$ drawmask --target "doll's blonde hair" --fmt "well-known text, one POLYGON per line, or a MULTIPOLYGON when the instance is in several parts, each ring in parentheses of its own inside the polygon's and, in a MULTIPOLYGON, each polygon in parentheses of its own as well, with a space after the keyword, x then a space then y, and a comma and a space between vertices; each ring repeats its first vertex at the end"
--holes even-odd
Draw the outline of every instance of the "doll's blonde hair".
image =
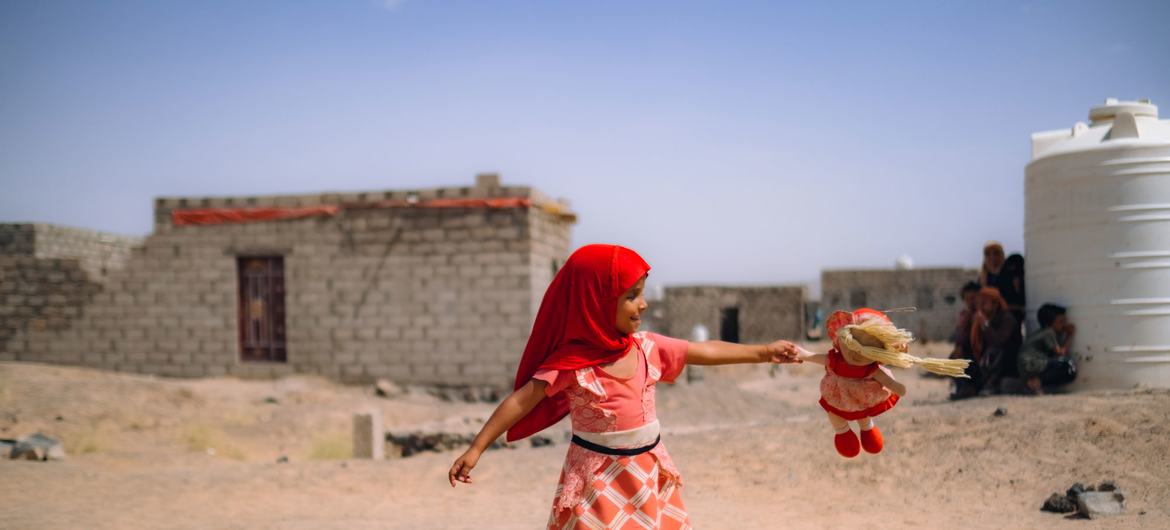
POLYGON ((912 334, 907 330, 899 328, 890 322, 879 318, 871 318, 860 323, 842 326, 837 333, 838 340, 841 345, 869 360, 883 364, 901 368, 905 368, 918 364, 931 373, 958 378, 969 378, 965 371, 970 361, 963 359, 920 358, 901 351, 913 340, 912 334), (861 344, 852 334, 855 330, 873 337, 883 344, 881 348, 861 344))

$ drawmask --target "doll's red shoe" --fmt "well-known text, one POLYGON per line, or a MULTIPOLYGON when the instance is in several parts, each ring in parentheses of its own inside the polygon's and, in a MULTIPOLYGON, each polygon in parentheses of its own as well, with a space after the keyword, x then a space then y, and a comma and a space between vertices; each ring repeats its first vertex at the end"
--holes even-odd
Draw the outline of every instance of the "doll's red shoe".
POLYGON ((884 446, 884 441, 880 430, 875 426, 870 429, 860 431, 860 442, 865 451, 872 454, 876 454, 881 452, 884 446))
POLYGON ((844 432, 836 434, 834 438, 834 444, 838 453, 843 457, 850 458, 857 456, 861 450, 858 438, 851 429, 844 432))

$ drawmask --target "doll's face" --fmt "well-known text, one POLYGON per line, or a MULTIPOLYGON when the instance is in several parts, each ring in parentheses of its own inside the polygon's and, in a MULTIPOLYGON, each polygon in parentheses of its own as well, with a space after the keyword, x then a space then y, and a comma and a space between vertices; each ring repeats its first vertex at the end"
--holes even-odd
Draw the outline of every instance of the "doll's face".
MULTIPOLYGON (((861 345, 883 349, 884 345, 880 340, 865 332, 858 329, 852 329, 850 332, 853 338, 861 345)), ((875 361, 871 360, 843 345, 840 351, 848 364, 860 366, 871 364, 875 361)))

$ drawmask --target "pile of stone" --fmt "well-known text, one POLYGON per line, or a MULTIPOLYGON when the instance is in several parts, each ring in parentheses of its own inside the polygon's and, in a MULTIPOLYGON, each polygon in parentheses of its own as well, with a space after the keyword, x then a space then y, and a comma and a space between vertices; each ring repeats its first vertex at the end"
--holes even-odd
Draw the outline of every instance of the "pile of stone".
POLYGON ((437 386, 428 388, 428 392, 441 400, 451 402, 463 402, 474 403, 478 402, 489 403, 493 403, 499 401, 503 398, 502 394, 498 388, 487 386, 473 386, 465 385, 463 386, 453 386, 449 387, 437 386))
POLYGON ((1054 493, 1046 500, 1041 510, 1058 513, 1071 513, 1076 516, 1092 519, 1121 514, 1125 508, 1125 497, 1113 480, 1106 480, 1098 485, 1085 487, 1080 483, 1073 484, 1064 494, 1054 493))
POLYGON ((54 460, 64 460, 66 456, 65 450, 58 440, 40 433, 36 433, 16 439, 0 439, 0 457, 5 456, 12 459, 43 461, 54 460))
MULTIPOLYGON (((399 450, 402 457, 408 457, 425 452, 440 452, 450 450, 465 450, 474 439, 476 434, 444 432, 424 432, 417 431, 404 434, 386 433, 385 440, 399 450)), ((552 439, 544 436, 533 436, 528 439, 532 447, 541 447, 555 444, 552 439)), ((519 447, 515 444, 510 444, 501 440, 496 440, 489 446, 489 450, 505 448, 514 449, 519 447)))
MULTIPOLYGON (((503 399, 508 393, 499 388, 491 386, 461 385, 430 385, 417 388, 445 402, 495 403, 503 399)), ((389 399, 400 397, 410 393, 410 389, 387 379, 378 379, 372 387, 373 393, 377 396, 389 399)))

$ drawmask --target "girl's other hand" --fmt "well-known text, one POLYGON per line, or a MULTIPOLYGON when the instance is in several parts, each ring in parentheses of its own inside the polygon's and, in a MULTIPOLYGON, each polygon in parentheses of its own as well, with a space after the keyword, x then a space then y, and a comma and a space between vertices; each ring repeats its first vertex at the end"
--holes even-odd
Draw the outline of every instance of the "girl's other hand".
POLYGON ((766 362, 779 363, 799 363, 803 361, 799 357, 799 350, 795 344, 789 341, 783 340, 779 340, 763 346, 764 359, 766 362))
POLYGON ((452 487, 455 487, 456 481, 471 484, 472 480, 470 476, 470 472, 476 465, 482 453, 474 448, 470 448, 462 455, 456 459, 449 472, 449 481, 452 487))

